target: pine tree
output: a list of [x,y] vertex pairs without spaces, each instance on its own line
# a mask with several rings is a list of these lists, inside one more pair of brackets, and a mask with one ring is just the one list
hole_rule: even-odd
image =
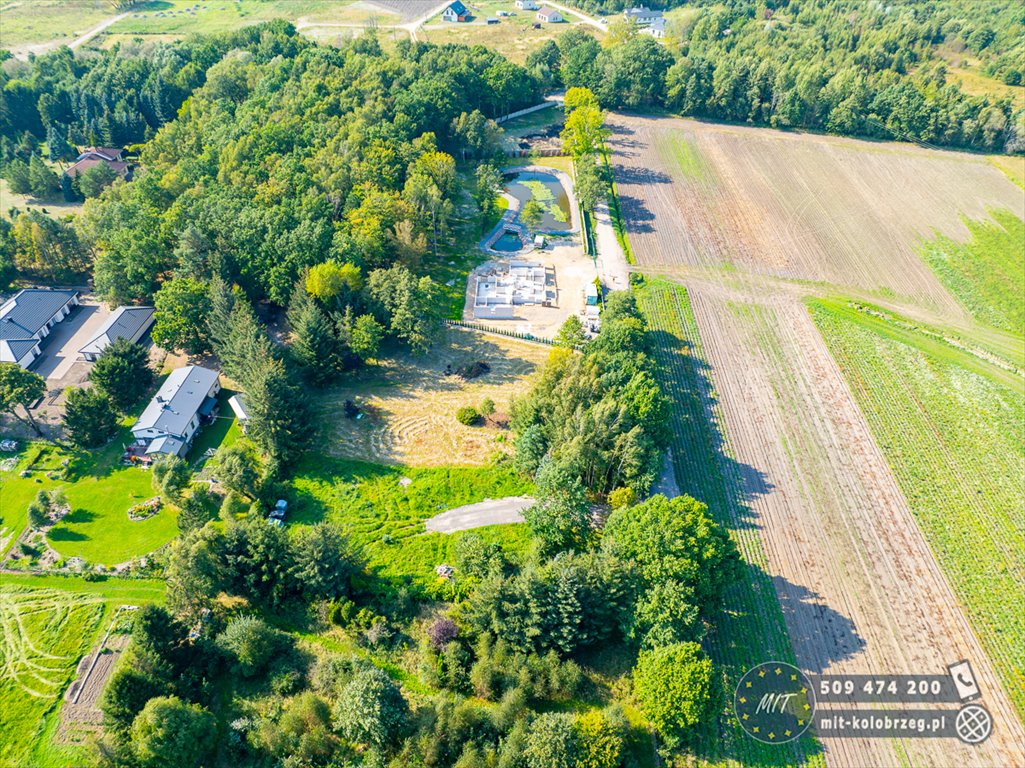
[[304,393],[281,361],[268,356],[262,365],[251,369],[247,383],[247,405],[250,411],[248,432],[256,443],[278,464],[287,466],[294,463],[309,446],[315,437],[316,427]]
[[41,199],[49,197],[60,189],[60,183],[57,176],[42,160],[39,156],[35,154],[30,158],[28,172],[30,189],[32,196]]
[[300,280],[295,289],[288,310],[288,320],[292,330],[291,355],[310,382],[317,386],[323,386],[330,382],[342,369],[343,361],[340,351],[340,342],[328,317],[307,292],[304,286],[304,281]]

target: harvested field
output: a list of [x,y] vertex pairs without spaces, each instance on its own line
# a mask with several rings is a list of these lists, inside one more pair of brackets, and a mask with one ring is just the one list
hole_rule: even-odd
[[914,251],[917,242],[938,233],[963,242],[970,234],[962,218],[985,219],[989,208],[1005,208],[1025,218],[1022,191],[983,156],[929,150],[906,144],[874,143],[835,137],[793,134],[770,130],[705,124],[687,120],[615,115],[610,121],[616,178],[632,248],[641,267],[678,266],[718,270],[733,267],[791,279],[822,282],[874,293],[881,297],[909,299],[952,318],[963,318],[963,310]]
[[[332,455],[382,463],[433,466],[456,464],[485,464],[494,450],[509,450],[509,443],[498,440],[509,433],[491,426],[468,427],[456,422],[455,413],[460,406],[477,405],[485,398],[491,398],[497,406],[496,418],[508,410],[510,398],[527,390],[529,375],[548,357],[549,347],[456,328],[447,329],[445,340],[424,357],[414,357],[405,353],[383,361],[352,385],[332,389],[319,405],[324,425],[328,425],[324,451]],[[453,373],[462,366],[478,361],[486,362],[491,368],[485,375],[466,381]],[[362,419],[344,417],[345,400],[351,400],[364,411]]]
[[[657,287],[648,303],[657,306],[654,323],[659,332],[660,360],[672,360],[683,350],[704,355],[690,364],[707,371],[716,431],[706,437],[715,470],[679,461],[677,476],[684,493],[695,487],[694,473],[718,474],[738,518],[731,521],[735,537],[759,540],[741,543],[751,571],[762,562],[758,547],[764,552],[764,569],[776,590],[798,665],[813,673],[942,673],[949,662],[970,658],[997,724],[992,739],[973,750],[950,740],[879,741],[834,738],[822,743],[829,766],[903,765],[1013,766],[1025,764],[1020,748],[1025,737],[1014,711],[930,550],[856,402],[800,299],[793,294],[729,288],[720,281],[689,279],[688,290],[696,324],[657,319],[688,299],[679,287]],[[699,415],[692,410],[677,413],[685,432]],[[738,750],[731,749],[729,759],[750,763]],[[762,651],[764,661],[779,652],[770,645]],[[675,457],[687,455],[674,446]]]
[[100,697],[107,682],[130,639],[128,634],[116,634],[107,638],[90,654],[83,658],[78,667],[78,676],[68,688],[60,714],[60,723],[55,740],[66,745],[85,746],[93,738],[101,734],[103,718],[99,705]]

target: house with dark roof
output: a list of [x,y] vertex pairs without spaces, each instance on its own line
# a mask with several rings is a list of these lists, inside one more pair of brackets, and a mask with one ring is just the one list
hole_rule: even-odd
[[155,308],[144,306],[122,306],[115,310],[89,340],[79,349],[79,353],[86,361],[95,361],[109,344],[118,339],[125,338],[132,342],[138,342],[154,322]]
[[219,372],[196,365],[191,365],[175,370],[170,374],[131,430],[138,444],[146,446],[145,453],[149,455],[162,454],[184,456],[201,425],[214,417],[217,406],[216,396],[220,390]]
[[643,27],[654,23],[659,20],[663,19],[663,12],[660,10],[652,10],[642,6],[640,7],[629,8],[624,11],[624,16],[628,21],[632,21]]
[[76,290],[47,289],[23,289],[0,307],[0,362],[13,362],[27,369],[40,355],[40,342],[48,335],[54,326],[68,316],[74,307],[80,305],[79,294]]
[[459,0],[455,0],[446,8],[442,14],[442,20],[449,22],[464,22],[469,20],[470,15],[469,11],[463,3]]

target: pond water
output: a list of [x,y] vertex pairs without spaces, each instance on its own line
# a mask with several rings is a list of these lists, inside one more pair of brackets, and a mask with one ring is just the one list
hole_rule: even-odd
[[526,171],[507,176],[504,190],[519,200],[521,213],[526,202],[533,199],[540,203],[544,211],[538,231],[546,232],[562,232],[572,230],[572,220],[568,195],[557,177],[553,174],[534,171]]
[[509,252],[519,251],[524,246],[518,233],[512,230],[507,230],[492,244],[491,248],[496,251]]

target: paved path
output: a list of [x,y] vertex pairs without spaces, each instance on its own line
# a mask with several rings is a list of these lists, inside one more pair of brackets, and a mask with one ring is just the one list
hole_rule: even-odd
[[553,8],[560,11],[565,14],[577,17],[584,23],[605,32],[608,28],[607,24],[603,23],[599,20],[586,14],[580,10],[546,0],[541,5]]
[[426,521],[426,529],[431,532],[450,533],[492,525],[524,522],[522,511],[534,503],[534,499],[530,497],[520,496],[485,501],[450,509]]
[[629,267],[623,250],[616,236],[612,221],[608,203],[603,200],[596,205],[595,212],[596,228],[595,226],[596,244],[598,255],[596,261],[598,272],[603,284],[611,290],[626,290],[629,286]]

